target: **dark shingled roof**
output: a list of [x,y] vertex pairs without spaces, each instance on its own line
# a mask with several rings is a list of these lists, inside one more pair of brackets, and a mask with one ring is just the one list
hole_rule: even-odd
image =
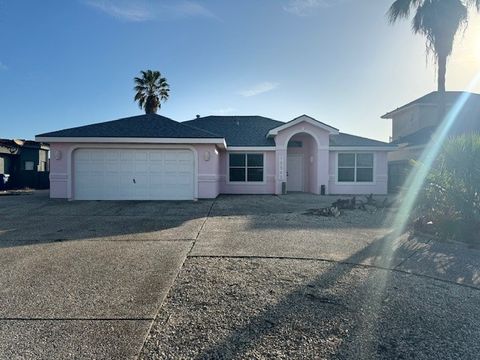
[[398,144],[408,144],[409,146],[422,145],[427,144],[430,140],[436,128],[436,127],[432,126],[430,127],[426,127],[419,130],[413,133],[399,138],[394,141],[393,142],[393,143]]
[[[146,114],[111,121],[40,134],[38,137],[121,137],[142,138],[225,138],[227,146],[258,147],[258,146],[275,147],[274,138],[267,138],[268,131],[286,123],[261,116],[211,116],[203,117],[181,123],[157,114]],[[347,134],[330,135],[330,146],[396,146],[391,144]]]
[[330,146],[335,147],[350,147],[348,146],[357,147],[390,147],[395,148],[397,145],[393,144],[380,141],[343,133],[340,133],[336,135],[330,135]]
[[182,123],[204,130],[219,134],[226,139],[227,146],[275,146],[275,141],[271,138],[265,138],[270,130],[284,124],[283,122],[260,116],[207,116],[184,122]]
[[147,138],[223,138],[223,137],[204,130],[198,129],[157,114],[143,114],[145,115],[134,116],[111,121],[61,130],[37,135],[39,137],[118,137]]
[[[442,93],[434,91],[402,106],[383,115],[382,118],[387,119],[391,118],[392,114],[413,105],[434,105],[438,103],[440,99],[439,98]],[[452,104],[456,102],[462,94],[468,94],[470,97],[467,102],[473,101],[480,102],[480,94],[460,91],[447,91],[443,93],[446,104]]]

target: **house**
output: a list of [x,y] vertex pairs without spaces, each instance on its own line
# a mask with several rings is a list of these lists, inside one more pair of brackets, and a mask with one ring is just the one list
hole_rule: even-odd
[[398,149],[389,153],[388,157],[389,163],[389,191],[396,191],[404,182],[411,168],[410,161],[418,159],[421,155],[441,121],[438,106],[441,94],[443,94],[446,112],[459,101],[466,101],[458,113],[449,132],[449,136],[474,131],[480,131],[480,94],[455,91],[449,91],[442,93],[436,91],[428,94],[383,115],[382,119],[392,119],[392,143],[398,145]]
[[343,133],[331,126],[304,115],[286,123],[259,116],[216,116],[198,117],[192,121],[178,122],[158,114],[148,114],[37,135],[36,140],[51,144],[51,197],[83,200],[102,199],[181,200],[203,198],[214,198],[221,194],[281,194],[287,192],[308,192],[316,194],[385,194],[387,190],[387,153],[395,149],[395,145]]
[[[5,185],[9,188],[27,188],[45,189],[49,187],[48,160],[49,147],[48,144],[27,140],[20,140],[0,139],[0,175],[8,175],[8,181]],[[0,182],[2,182],[4,176],[1,176]]]

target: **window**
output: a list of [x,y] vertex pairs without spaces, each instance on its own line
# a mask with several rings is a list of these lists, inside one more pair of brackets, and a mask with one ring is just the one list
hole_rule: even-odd
[[229,182],[263,182],[264,170],[264,158],[263,154],[232,153],[229,153]]
[[24,168],[25,170],[30,171],[34,170],[34,162],[32,161],[25,161],[24,164]]
[[372,153],[339,153],[338,156],[338,182],[373,182],[373,166],[374,158]]

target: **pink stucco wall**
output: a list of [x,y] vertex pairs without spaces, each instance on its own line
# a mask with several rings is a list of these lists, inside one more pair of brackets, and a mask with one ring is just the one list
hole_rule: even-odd
[[69,178],[68,173],[68,159],[67,155],[70,149],[72,144],[56,143],[52,143],[50,149],[50,157],[51,155],[50,164],[50,198],[68,198],[67,193],[67,182]]
[[[387,152],[383,151],[378,152],[374,152],[374,181],[371,183],[338,183],[337,178],[337,154],[340,152],[331,151],[329,157],[329,194],[387,194],[388,188],[388,175]],[[341,151],[344,152],[359,152],[357,151]],[[370,153],[373,151],[365,151]]]

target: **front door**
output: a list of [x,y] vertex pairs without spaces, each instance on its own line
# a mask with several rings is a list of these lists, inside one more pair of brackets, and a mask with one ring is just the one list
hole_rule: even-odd
[[289,154],[287,157],[287,191],[296,192],[300,192],[304,191],[303,166],[304,161],[303,159],[303,155],[299,154]]

